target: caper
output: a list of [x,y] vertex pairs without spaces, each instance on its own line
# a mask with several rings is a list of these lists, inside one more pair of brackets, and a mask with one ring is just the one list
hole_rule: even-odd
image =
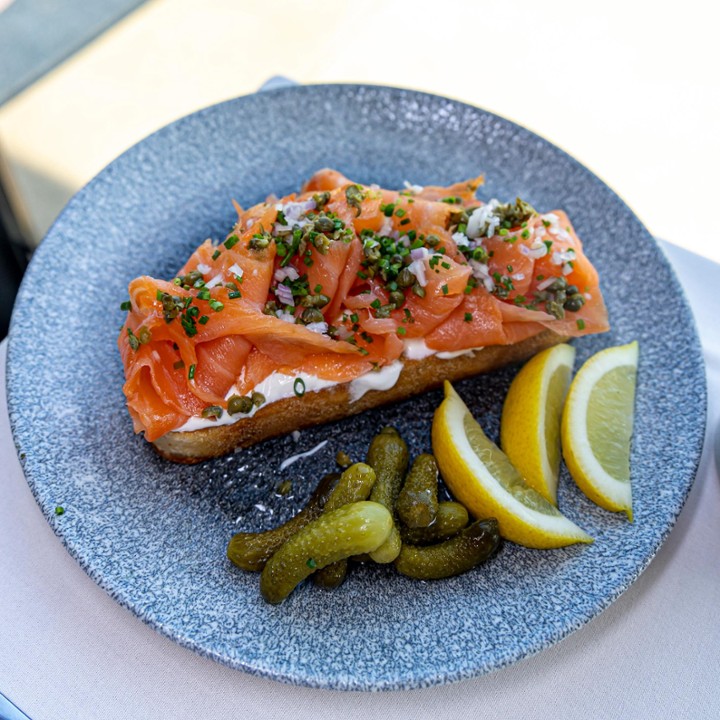
[[410,545],[426,545],[446,540],[454,536],[468,524],[469,516],[465,507],[459,503],[452,501],[439,502],[435,520],[430,526],[419,528],[412,528],[400,527],[402,542]]
[[399,287],[405,288],[410,287],[416,282],[416,276],[407,268],[403,268],[398,275],[397,280],[396,280]]
[[232,415],[240,413],[245,414],[250,413],[253,407],[253,402],[251,398],[246,396],[232,395],[228,401],[228,413]]
[[308,307],[316,307],[321,308],[326,306],[330,301],[329,296],[322,294],[306,295],[302,301],[302,305]]
[[270,241],[270,237],[265,234],[253,236],[248,243],[248,247],[251,249],[264,249],[268,247]]
[[323,477],[305,507],[286,523],[274,529],[259,533],[237,533],[231,539],[227,549],[228,558],[236,565],[246,570],[261,571],[268,559],[295,533],[310,522],[321,515],[324,505],[328,498],[339,475],[334,473]]
[[348,467],[353,463],[349,455],[343,451],[338,451],[336,455],[336,463],[341,467],[346,468]]
[[183,284],[192,285],[199,280],[202,280],[203,276],[202,273],[197,270],[193,270],[186,274],[183,278]]
[[372,262],[376,262],[380,260],[382,252],[380,246],[372,246],[366,245],[363,249],[364,254],[367,259]]
[[554,300],[547,300],[545,304],[545,308],[546,312],[552,315],[558,319],[564,319],[564,310],[562,304]]
[[585,303],[585,299],[582,294],[578,293],[574,293],[568,297],[564,304],[564,309],[571,312],[578,312],[582,308]]
[[314,229],[320,233],[324,233],[333,232],[335,228],[334,223],[332,219],[328,217],[323,215],[323,216],[318,217],[314,224]]
[[329,201],[331,196],[330,192],[326,191],[322,191],[324,192],[317,193],[313,195],[313,200],[315,201],[316,205],[319,209],[326,205]]
[[401,307],[405,302],[405,295],[400,291],[394,291],[389,294],[390,305],[391,303],[396,309]]
[[353,555],[374,551],[385,542],[393,526],[392,516],[384,506],[375,502],[363,501],[346,505],[318,517],[289,538],[267,562],[262,572],[260,583],[261,594],[270,603],[277,604],[287,598],[294,588],[314,571]]
[[152,337],[151,332],[146,326],[141,326],[137,331],[137,338],[140,344],[147,344],[151,341]]
[[427,527],[435,521],[438,507],[438,470],[436,462],[433,456],[429,454],[422,454],[416,458],[400,492],[397,499],[396,508],[398,514],[403,523],[410,528]]
[[318,251],[323,255],[327,253],[331,243],[331,241],[326,235],[322,234],[317,234],[312,240],[313,244]]
[[421,298],[424,298],[426,294],[425,288],[421,285],[419,283],[415,283],[412,287],[412,292],[416,295]]
[[303,312],[301,316],[303,323],[307,324],[320,322],[324,322],[324,317],[321,311],[313,307],[307,307]]
[[456,536],[439,544],[423,547],[404,545],[395,562],[396,569],[402,574],[413,578],[425,580],[447,578],[466,572],[487,559],[496,549],[500,542],[497,520],[491,519],[477,521],[463,530]]
[[275,301],[269,301],[265,303],[265,304],[262,312],[267,315],[276,315],[279,308]]
[[437,246],[440,242],[440,239],[435,235],[431,234],[426,237],[426,244],[430,247],[432,248]]
[[568,285],[567,280],[563,277],[558,277],[548,286],[548,290],[555,292],[562,290],[566,290]]
[[389,304],[388,305],[384,305],[376,309],[375,313],[375,317],[380,318],[389,318],[394,307],[393,305]]
[[255,407],[259,407],[266,402],[266,398],[262,393],[254,391],[250,396],[252,403]]
[[566,289],[566,294],[567,292],[568,297],[575,294],[579,293],[579,290],[577,286],[573,285],[569,285]]

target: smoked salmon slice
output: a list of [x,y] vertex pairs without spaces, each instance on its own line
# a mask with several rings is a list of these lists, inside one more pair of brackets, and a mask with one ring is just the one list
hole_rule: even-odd
[[598,279],[566,214],[559,210],[541,214],[522,200],[480,202],[475,195],[483,176],[446,186],[406,186],[397,191],[356,183],[334,169],[317,172],[297,193],[243,210],[237,204],[238,222],[223,242],[204,241],[171,281],[142,276],[129,283],[129,299],[122,305],[128,312],[118,342],[126,379],[124,390],[135,429],[152,442],[169,432],[246,415],[270,399],[257,390],[278,377],[296,379],[295,392],[305,392],[304,378],[324,383],[345,383],[406,358],[408,343],[421,343],[427,354],[448,353],[519,342],[548,329],[568,338],[608,330],[608,318]]

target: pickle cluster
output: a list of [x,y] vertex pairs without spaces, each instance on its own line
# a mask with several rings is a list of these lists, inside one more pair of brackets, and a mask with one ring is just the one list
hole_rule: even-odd
[[418,456],[411,465],[407,445],[395,428],[382,429],[371,441],[365,462],[352,463],[340,474],[329,474],[322,479],[305,507],[285,524],[261,533],[236,533],[229,542],[226,555],[236,565],[244,570],[260,572],[260,591],[266,601],[277,604],[285,600],[300,583],[311,577],[316,585],[329,590],[339,587],[344,581],[352,562],[373,562],[393,565],[401,575],[422,580],[435,580],[464,573],[488,559],[498,548],[500,541],[497,521],[492,518],[471,522],[466,507],[454,501],[438,501],[439,472],[434,457],[428,453]]

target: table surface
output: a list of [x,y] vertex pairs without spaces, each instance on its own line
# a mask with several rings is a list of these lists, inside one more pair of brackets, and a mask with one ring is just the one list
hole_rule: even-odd
[[720,3],[686,0],[680,13],[673,4],[606,0],[602,3],[579,3],[572,0],[486,0],[448,0],[440,5],[422,0],[369,0],[359,3],[320,0],[268,2],[264,0],[151,0],[0,109],[0,149],[9,167],[12,184],[26,207],[35,238],[39,239],[69,197],[114,157],[152,131],[189,112],[225,99],[255,91],[270,75],[288,75],[300,82],[365,82],[408,87],[451,96],[503,115],[541,134],[583,162],[625,198],[654,234],[720,262],[720,245],[706,230],[705,208],[713,207],[717,192],[716,168],[720,165],[720,97],[718,75],[720,48],[715,36],[720,19]]
[[720,267],[674,246],[664,245],[694,307],[706,359],[709,399],[708,436],[696,483],[673,531],[649,567],[631,587],[601,615],[557,645],[501,671],[466,682],[425,690],[376,694],[331,692],[288,686],[240,673],[190,652],[150,629],[96,586],[69,555],[44,520],[23,477],[10,436],[4,392],[5,342],[0,349],[0,566],[0,690],[35,720],[140,718],[178,718],[275,717],[314,718],[418,717],[421,713],[440,718],[467,716],[479,710],[487,717],[557,720],[593,717],[616,718],[707,718],[720,716],[717,675],[720,664],[720,624],[717,620],[720,592],[718,513],[720,506],[720,480],[712,451],[720,417],[720,328],[715,320],[720,312],[720,298],[704,290],[720,280]]

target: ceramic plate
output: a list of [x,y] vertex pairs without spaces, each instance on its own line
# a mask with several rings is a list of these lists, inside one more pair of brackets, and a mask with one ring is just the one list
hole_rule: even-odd
[[[50,524],[90,577],[143,620],[185,646],[238,669],[292,683],[339,689],[411,688],[458,680],[494,670],[550,646],[606,608],[645,568],[672,527],[692,483],[701,450],[705,413],[704,370],[692,316],[676,279],[653,239],[623,202],[597,178],[559,149],[515,124],[460,102],[410,91],[368,86],[305,86],[265,92],[208,108],[162,129],[121,156],[73,198],[36,253],[23,284],[13,318],[8,357],[8,394],[12,427],[27,479]],[[637,339],[641,345],[636,427],[632,451],[635,523],[592,506],[563,473],[559,497],[561,510],[595,537],[594,545],[538,552],[507,543],[489,563],[461,577],[425,584],[405,579],[386,567],[359,567],[336,593],[304,585],[281,606],[269,606],[259,597],[257,576],[233,568],[225,558],[226,541],[239,529],[262,529],[287,519],[305,501],[314,482],[332,467],[338,449],[361,459],[374,432],[383,424],[397,425],[415,453],[430,450],[429,429],[439,391],[303,433],[297,441],[285,436],[228,457],[192,467],[177,466],[157,457],[144,440],[133,435],[121,390],[123,378],[116,342],[128,281],[141,273],[171,278],[195,246],[207,237],[222,238],[234,221],[232,197],[247,207],[271,193],[287,194],[320,167],[334,166],[358,181],[400,188],[405,180],[419,184],[445,184],[484,172],[488,181],[479,194],[482,199],[522,197],[541,210],[566,209],[601,277],[613,331],[577,341],[578,364],[599,349]],[[516,367],[456,385],[487,431],[496,438],[502,401]],[[280,460],[328,440],[322,451],[279,472]],[[275,489],[282,480],[292,480],[292,493],[280,497]]]

